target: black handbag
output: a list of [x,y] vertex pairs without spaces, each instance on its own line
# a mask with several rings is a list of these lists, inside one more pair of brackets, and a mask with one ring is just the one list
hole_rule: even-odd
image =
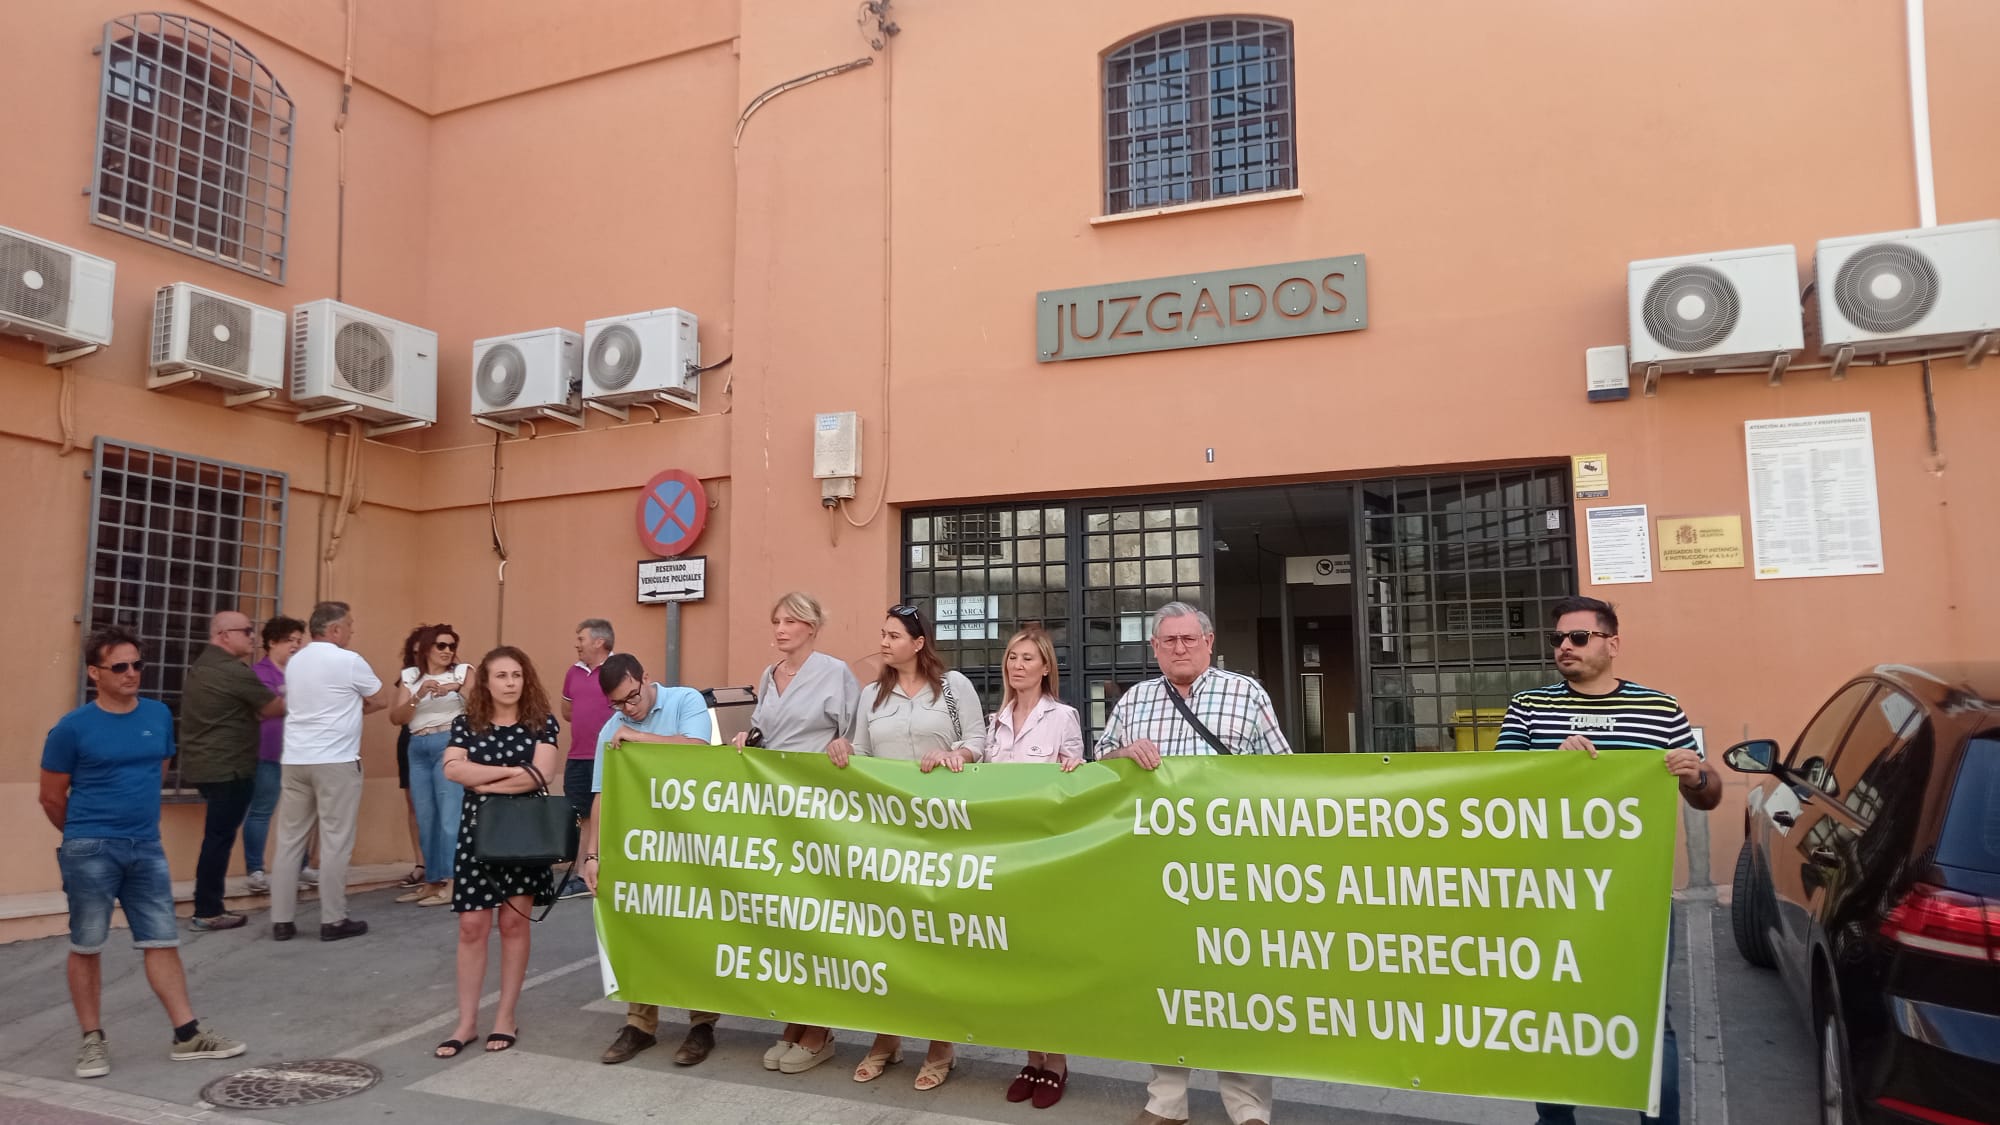
[[579,830],[575,815],[566,797],[550,796],[543,776],[532,764],[524,766],[538,783],[534,794],[489,794],[474,811],[470,846],[474,858],[484,863],[522,865],[553,865],[574,856]]

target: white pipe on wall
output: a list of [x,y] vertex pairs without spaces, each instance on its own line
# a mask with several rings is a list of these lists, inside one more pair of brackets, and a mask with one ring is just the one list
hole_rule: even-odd
[[1915,166],[1920,223],[1924,227],[1935,227],[1937,220],[1929,112],[1924,0],[1906,0],[1907,45]]

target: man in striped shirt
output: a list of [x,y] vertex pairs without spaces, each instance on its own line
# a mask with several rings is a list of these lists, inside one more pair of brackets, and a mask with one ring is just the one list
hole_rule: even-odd
[[[1692,808],[1712,810],[1720,801],[1720,781],[1711,774],[1695,744],[1690,723],[1673,696],[1617,678],[1612,667],[1620,648],[1618,617],[1612,605],[1596,599],[1572,595],[1553,606],[1554,629],[1547,634],[1563,683],[1517,693],[1508,707],[1495,748],[1502,751],[1556,750],[1583,751],[1594,759],[1600,749],[1638,749],[1664,751],[1665,768],[1679,779],[1679,793]],[[1679,1053],[1670,1017],[1664,1026],[1659,1117],[1641,1116],[1646,1125],[1679,1125]],[[1574,1106],[1537,1102],[1538,1125],[1575,1125]]]
[[[1214,632],[1210,618],[1196,606],[1172,601],[1153,614],[1152,646],[1163,677],[1136,685],[1120,696],[1095,747],[1098,761],[1127,757],[1146,770],[1156,770],[1163,756],[1216,755],[1220,752],[1167,693],[1174,692],[1198,722],[1232,754],[1290,754],[1291,749],[1279,727],[1269,695],[1254,678],[1212,667]],[[1217,1074],[1223,1105],[1233,1125],[1269,1125],[1273,1106],[1272,1079],[1266,1075]],[[1133,1125],[1187,1125],[1189,1070],[1180,1067],[1155,1066],[1145,1109],[1133,1120]]]

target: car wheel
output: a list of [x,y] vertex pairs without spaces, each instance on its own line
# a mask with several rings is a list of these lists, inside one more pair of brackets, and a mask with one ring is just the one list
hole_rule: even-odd
[[1847,1055],[1844,1031],[1836,1015],[1829,1013],[1823,1016],[1820,1035],[1821,1047],[1821,1061],[1819,1087],[1820,1099],[1820,1118],[1823,1125],[1858,1125],[1859,1118]]
[[1769,919],[1765,916],[1769,893],[1761,884],[1756,874],[1753,851],[1750,843],[1746,841],[1739,853],[1734,872],[1731,909],[1733,937],[1742,957],[1753,966],[1769,968],[1775,964],[1767,928]]

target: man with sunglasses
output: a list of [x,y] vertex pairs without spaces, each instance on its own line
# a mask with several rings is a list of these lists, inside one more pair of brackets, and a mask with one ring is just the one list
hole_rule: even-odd
[[101,1011],[102,978],[101,951],[108,938],[113,904],[121,907],[135,946],[142,951],[146,978],[175,1028],[169,1058],[178,1061],[231,1058],[244,1053],[246,1045],[200,1027],[190,1002],[184,968],[178,955],[179,935],[170,873],[160,838],[162,767],[176,754],[172,715],[164,704],[138,695],[144,666],[137,637],[125,629],[113,627],[93,632],[85,641],[86,672],[95,698],[63,717],[48,734],[41,762],[40,803],[48,819],[63,835],[57,855],[68,906],[70,940],[66,979],[82,1035],[74,1072],[78,1078],[102,1077],[111,1070]]
[[[1593,598],[1574,596],[1559,600],[1552,609],[1554,629],[1545,634],[1563,682],[1518,693],[1509,704],[1495,748],[1501,751],[1563,750],[1585,752],[1593,758],[1604,749],[1638,749],[1664,752],[1665,768],[1678,778],[1681,797],[1695,809],[1711,810],[1720,802],[1720,783],[1697,750],[1689,720],[1673,696],[1616,677],[1612,666],[1620,651],[1619,622],[1613,606]],[[1659,1118],[1641,1116],[1646,1125],[1679,1125],[1679,1053],[1669,1009],[1662,1041],[1662,1080]],[[1574,1106],[1537,1102],[1539,1125],[1575,1125]]]
[[[647,680],[641,663],[629,653],[614,653],[606,658],[597,671],[599,686],[612,711],[601,731],[590,784],[593,800],[581,835],[579,868],[591,893],[597,891],[600,821],[595,794],[602,793],[605,757],[625,742],[710,746],[711,722],[702,693],[687,687],[670,687]],[[656,1044],[659,1021],[658,1005],[630,1003],[626,1023],[600,1058],[605,1065],[622,1063]],[[673,1058],[676,1065],[691,1066],[700,1063],[713,1051],[718,1013],[690,1011],[690,1030]]]
[[228,864],[255,791],[261,720],[284,714],[284,700],[264,684],[245,662],[255,649],[256,626],[242,613],[226,609],[211,616],[208,642],[186,674],[181,697],[179,739],[181,778],[198,789],[206,803],[205,830],[195,874],[192,930],[206,931],[236,928],[245,924],[245,916],[224,909],[224,890]]

